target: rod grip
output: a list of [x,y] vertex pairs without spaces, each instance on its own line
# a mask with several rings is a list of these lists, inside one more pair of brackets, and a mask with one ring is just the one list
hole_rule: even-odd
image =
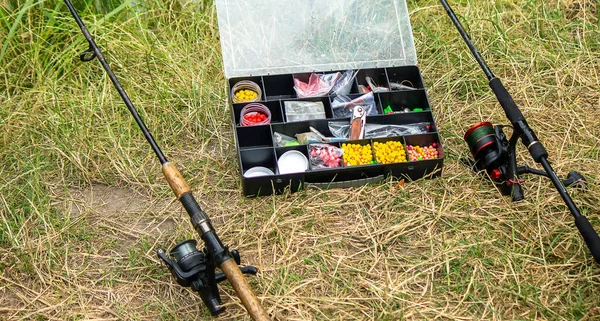
[[174,163],[167,162],[162,166],[162,171],[168,183],[178,199],[180,199],[182,195],[192,192],[189,186],[179,171]]
[[580,233],[585,241],[593,256],[596,262],[600,264],[600,238],[595,230],[586,217],[582,215],[575,218],[575,223]]
[[511,96],[502,83],[500,79],[494,77],[489,83],[489,85],[495,94],[499,102],[504,110],[506,115],[510,122],[514,124],[520,121],[524,120],[524,117]]
[[263,308],[258,299],[252,290],[246,279],[243,275],[239,267],[232,257],[222,263],[219,266],[233,287],[237,295],[241,300],[253,320],[258,321],[269,321],[270,317]]

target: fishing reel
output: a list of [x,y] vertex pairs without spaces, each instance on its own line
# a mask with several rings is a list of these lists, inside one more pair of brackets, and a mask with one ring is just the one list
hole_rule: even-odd
[[[166,253],[161,249],[157,249],[157,255],[168,267],[172,274],[176,279],[178,284],[184,287],[191,287],[194,291],[198,292],[201,298],[213,316],[222,313],[225,309],[222,304],[217,284],[227,279],[223,273],[215,273],[215,268],[217,267],[215,258],[204,248],[202,252],[197,249],[195,240],[186,240],[177,244],[171,249],[170,254],[171,258],[167,257]],[[255,275],[258,271],[256,267],[252,266],[245,266],[240,268],[242,273]],[[240,256],[238,250],[232,250],[230,254],[238,265],[240,264]]]
[[[494,126],[489,122],[481,122],[471,127],[464,135],[464,139],[468,145],[475,161],[473,167],[476,172],[480,172],[485,171],[501,191],[503,195],[511,195],[514,202],[522,200],[524,197],[521,184],[525,181],[518,176],[525,174],[533,174],[548,177],[546,172],[534,169],[527,166],[517,166],[516,159],[516,147],[519,137],[514,130],[510,139],[508,139],[502,128],[511,126],[498,125]],[[587,183],[584,177],[579,172],[571,171],[562,183],[565,187],[573,185],[580,188],[585,188]]]

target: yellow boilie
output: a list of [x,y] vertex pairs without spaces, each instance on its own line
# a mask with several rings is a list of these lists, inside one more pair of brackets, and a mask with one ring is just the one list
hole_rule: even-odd
[[389,141],[384,143],[382,142],[375,142],[374,145],[375,155],[378,163],[387,164],[403,162],[407,162],[406,156],[406,152],[401,142],[395,141]]
[[252,101],[257,98],[258,94],[255,92],[251,90],[240,90],[235,93],[236,98],[237,98],[242,101]]
[[344,161],[346,166],[353,166],[371,164],[373,160],[373,157],[370,145],[363,145],[357,144],[345,143],[342,144],[343,154]]

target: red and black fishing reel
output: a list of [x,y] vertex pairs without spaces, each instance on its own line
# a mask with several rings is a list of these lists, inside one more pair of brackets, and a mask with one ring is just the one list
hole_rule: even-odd
[[[499,186],[503,194],[512,195],[513,202],[524,199],[519,175],[529,173],[544,176],[550,179],[574,218],[574,222],[596,262],[600,264],[600,237],[590,222],[579,210],[566,190],[565,186],[576,185],[586,188],[586,183],[583,177],[577,172],[570,172],[566,180],[561,181],[553,169],[548,159],[548,152],[529,125],[512,97],[499,78],[494,75],[475,46],[450,6],[446,0],[439,0],[488,79],[489,85],[499,102],[512,126],[512,134],[509,141],[503,131],[503,126],[493,126],[490,122],[477,124],[469,129],[464,137],[467,142],[475,160],[474,167],[476,171],[486,171],[495,184]],[[515,153],[517,141],[519,137],[534,161],[543,167],[544,171],[537,170],[526,166],[517,167]]]
[[[533,174],[548,177],[546,172],[525,166],[517,166],[516,159],[516,145],[520,136],[513,133],[509,141],[502,128],[511,126],[495,125],[489,122],[481,122],[474,125],[465,133],[464,138],[468,145],[475,161],[473,167],[476,172],[486,171],[489,176],[501,191],[503,195],[511,195],[514,201],[521,201],[524,197],[521,184],[525,181],[518,176],[524,174]],[[583,176],[577,172],[573,171],[568,174],[567,179],[562,181],[564,186],[568,186],[576,184],[579,187],[585,187],[586,182]]]

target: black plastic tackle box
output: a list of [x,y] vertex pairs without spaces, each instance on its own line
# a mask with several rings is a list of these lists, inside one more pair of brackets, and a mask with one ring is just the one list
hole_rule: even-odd
[[[230,107],[244,195],[255,196],[294,191],[310,186],[325,188],[355,186],[379,182],[391,176],[413,180],[441,176],[444,154],[426,90],[418,67],[407,7],[405,0],[249,1],[216,0],[225,76],[228,80]],[[357,104],[368,108],[365,137],[358,140],[346,140],[342,128],[350,129],[352,110]],[[339,77],[346,81],[341,91],[333,91]],[[309,139],[297,140],[302,134]],[[317,98],[307,93],[319,93]]]

